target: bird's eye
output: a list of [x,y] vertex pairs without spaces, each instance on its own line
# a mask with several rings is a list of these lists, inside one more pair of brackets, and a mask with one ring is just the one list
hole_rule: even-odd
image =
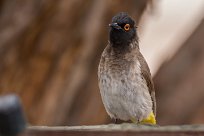
[[130,27],[130,25],[129,24],[125,24],[124,29],[125,31],[129,31]]

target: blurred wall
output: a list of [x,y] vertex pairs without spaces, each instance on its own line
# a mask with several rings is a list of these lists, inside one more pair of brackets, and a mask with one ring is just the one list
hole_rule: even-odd
[[[20,0],[15,0],[11,1],[5,0],[0,0],[0,95],[11,93],[17,93],[21,97],[29,123],[33,125],[89,125],[106,123],[110,123],[111,121],[104,109],[99,93],[97,77],[97,68],[101,54],[107,43],[108,39],[108,24],[110,23],[112,16],[121,11],[126,11],[135,19],[138,24],[145,10],[151,13],[157,3],[150,0],[131,0],[127,1],[119,0],[103,0],[99,1],[93,0]],[[158,123],[162,125],[197,123],[204,123],[203,112],[203,108],[204,88],[203,84],[204,66],[204,50],[203,46],[204,24],[202,20],[200,24],[187,38],[185,42],[178,47],[171,59],[165,59],[161,66],[155,74],[154,81],[155,83],[158,111],[157,115]],[[156,49],[145,46],[150,52]],[[169,48],[164,50],[163,54],[168,54]],[[175,40],[180,40],[178,36],[174,36]],[[175,47],[173,42],[170,47]],[[181,35],[187,35],[184,31]],[[139,24],[142,28],[143,23]]]
[[126,11],[138,22],[148,3],[151,4],[151,0],[131,0],[127,1],[119,0],[103,0],[99,1],[93,0],[16,0],[11,1],[5,0],[0,1],[0,94],[16,93],[21,96],[29,122],[33,125],[73,125],[106,123],[111,122],[102,105],[97,82],[97,68],[101,53],[107,43],[108,37],[108,25],[113,15],[121,11]]
[[180,48],[174,56],[170,60],[163,63],[154,78],[155,86],[157,93],[156,93],[158,105],[158,120],[161,125],[180,124],[197,124],[204,123],[204,90],[204,37],[203,39],[204,33],[204,20],[202,20],[199,26]]

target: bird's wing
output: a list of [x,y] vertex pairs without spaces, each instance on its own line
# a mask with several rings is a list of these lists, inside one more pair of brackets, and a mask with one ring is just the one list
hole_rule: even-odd
[[139,52],[138,53],[138,59],[141,65],[141,71],[142,75],[146,81],[149,91],[149,92],[151,96],[151,98],[153,102],[153,112],[156,117],[156,104],[155,91],[153,82],[151,76],[150,70],[147,63],[144,58],[142,54]]

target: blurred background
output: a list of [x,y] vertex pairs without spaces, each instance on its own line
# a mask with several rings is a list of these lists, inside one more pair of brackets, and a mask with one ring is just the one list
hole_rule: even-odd
[[157,116],[158,124],[162,125],[183,124],[195,124],[204,123],[204,19],[204,1],[202,0],[139,0],[130,0],[128,1],[120,0],[35,0],[0,0],[0,95],[16,93],[21,97],[24,108],[28,121],[32,125],[92,125],[110,123],[111,121],[104,109],[99,92],[97,77],[97,69],[100,56],[108,41],[108,25],[115,14],[122,11],[128,12],[136,21],[138,26],[138,34],[140,38],[140,45],[141,51],[149,64],[155,85],[157,102]]

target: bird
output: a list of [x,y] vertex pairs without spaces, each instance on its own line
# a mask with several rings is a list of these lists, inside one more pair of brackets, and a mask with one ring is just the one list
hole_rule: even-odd
[[106,111],[111,118],[115,120],[115,124],[118,120],[127,121],[131,121],[137,124],[156,124],[156,102],[154,85],[152,79],[151,75],[150,70],[146,61],[140,51],[139,44],[139,39],[137,33],[137,27],[134,20],[125,12],[120,12],[113,17],[112,21],[109,25],[109,38],[108,43],[103,52],[101,56],[98,68],[98,82],[102,101]]

